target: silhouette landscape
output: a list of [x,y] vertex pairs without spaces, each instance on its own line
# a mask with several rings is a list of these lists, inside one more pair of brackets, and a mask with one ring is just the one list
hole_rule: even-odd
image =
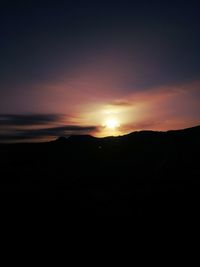
[[62,137],[50,142],[40,143],[0,144],[1,177],[0,182],[1,198],[5,201],[37,203],[39,201],[49,203],[53,202],[64,208],[66,213],[97,215],[124,215],[153,216],[187,214],[194,212],[200,203],[200,184],[199,180],[200,174],[199,156],[200,146],[200,126],[181,130],[163,132],[147,131],[134,132],[123,136],[100,138],[96,138],[89,135],[75,135],[68,138]]
[[35,211],[47,212],[57,219],[59,215],[70,218],[76,215],[121,216],[131,216],[151,218],[163,216],[169,217],[198,215],[200,200],[200,166],[199,162],[200,134],[200,1],[134,0],[52,0],[44,1],[10,0],[0,2],[0,188],[1,207],[10,213],[17,212],[22,208],[22,215]]

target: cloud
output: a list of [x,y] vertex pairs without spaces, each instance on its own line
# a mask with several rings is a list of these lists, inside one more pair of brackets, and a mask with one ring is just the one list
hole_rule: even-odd
[[129,107],[133,106],[133,102],[126,100],[118,100],[108,103],[113,106],[128,107]]
[[41,125],[45,125],[50,123],[57,122],[61,119],[61,115],[51,114],[36,114],[20,115],[6,114],[2,115],[1,113],[0,118],[0,126],[22,126]]
[[36,129],[32,130],[18,131],[24,136],[36,137],[49,136],[58,136],[62,135],[65,136],[76,133],[82,133],[95,131],[97,127],[93,126],[83,126],[71,125],[68,125],[60,127],[56,127],[41,129]]
[[65,125],[67,126],[57,127],[44,128],[36,129],[26,129],[22,130],[16,129],[11,132],[8,132],[8,134],[3,133],[1,134],[0,132],[0,141],[3,142],[10,141],[10,142],[14,141],[39,140],[48,140],[56,137],[63,136],[67,137],[74,134],[89,134],[98,131],[98,128],[95,126],[91,126]]
[[69,136],[75,134],[89,134],[98,131],[97,126],[85,126],[79,125],[67,124],[67,117],[69,122],[74,116],[68,116],[53,114],[32,114],[24,115],[0,114],[0,142],[6,142],[31,140],[48,140],[60,136]]

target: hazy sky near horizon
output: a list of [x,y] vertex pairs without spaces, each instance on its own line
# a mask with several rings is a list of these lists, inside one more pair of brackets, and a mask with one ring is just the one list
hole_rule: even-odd
[[[121,134],[143,129],[164,130],[188,127],[200,124],[200,15],[200,6],[199,1],[147,1],[143,0],[129,1],[106,1],[102,0],[88,1],[64,1],[59,0],[51,1],[22,1],[1,1],[0,6],[0,141],[19,140],[43,140],[61,135],[80,134],[91,134],[99,136]],[[117,120],[121,126],[116,129],[109,129],[104,126],[105,121],[111,118]]]

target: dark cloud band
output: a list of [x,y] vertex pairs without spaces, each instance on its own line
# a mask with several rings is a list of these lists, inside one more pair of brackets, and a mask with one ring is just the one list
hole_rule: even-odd
[[61,119],[61,115],[49,114],[46,115],[42,114],[38,114],[20,115],[6,114],[4,115],[0,115],[0,126],[24,126],[37,125],[41,125],[48,124],[52,122],[56,122],[60,120]]
[[[79,133],[80,134],[89,134],[97,131],[97,127],[95,126],[68,125],[64,125],[57,127],[52,127],[52,123],[57,123],[62,121],[62,115],[53,115],[49,114],[47,115],[0,115],[0,142],[5,142],[34,140],[51,138],[61,136],[68,136]],[[34,129],[26,128],[29,126],[33,126]]]

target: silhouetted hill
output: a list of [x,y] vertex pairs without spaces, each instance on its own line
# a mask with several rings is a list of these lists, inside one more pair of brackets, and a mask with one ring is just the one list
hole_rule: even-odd
[[62,136],[60,137],[59,137],[53,142],[60,143],[65,143],[67,140],[67,138]]
[[69,142],[67,143],[74,142],[92,142],[101,143],[125,141],[132,141],[140,139],[144,139],[161,138],[182,137],[184,136],[189,138],[190,136],[196,137],[200,135],[200,126],[196,126],[196,127],[178,130],[172,130],[164,132],[158,131],[137,131],[121,136],[115,136],[117,137],[112,136],[100,138],[96,138],[90,135],[73,135],[67,138],[63,137],[59,137],[55,142]]
[[[143,131],[135,132],[122,136],[112,137],[96,138],[89,135],[79,135],[71,136],[66,139],[60,139],[55,141],[66,145],[73,155],[75,152],[77,159],[79,156],[90,157],[103,157],[111,159],[112,158],[125,159],[139,157],[150,161],[156,157],[160,154],[164,154],[170,156],[170,152],[172,157],[178,153],[183,153],[186,155],[183,157],[188,157],[187,152],[191,151],[195,152],[199,146],[200,126],[195,127],[181,130],[163,132],[149,131]],[[146,157],[150,157],[149,159]]]
[[199,162],[200,140],[200,126],[181,130],[164,132],[146,131],[135,132],[122,136],[114,137],[96,138],[88,135],[72,136],[68,138],[61,137],[54,141],[48,143],[28,144],[0,145],[0,168],[1,172],[0,185],[0,196],[3,202],[15,202],[20,201],[24,203],[41,201],[56,201],[62,209],[67,209],[69,213],[107,215],[139,215],[152,216],[186,214],[194,213],[200,204],[200,166]]

